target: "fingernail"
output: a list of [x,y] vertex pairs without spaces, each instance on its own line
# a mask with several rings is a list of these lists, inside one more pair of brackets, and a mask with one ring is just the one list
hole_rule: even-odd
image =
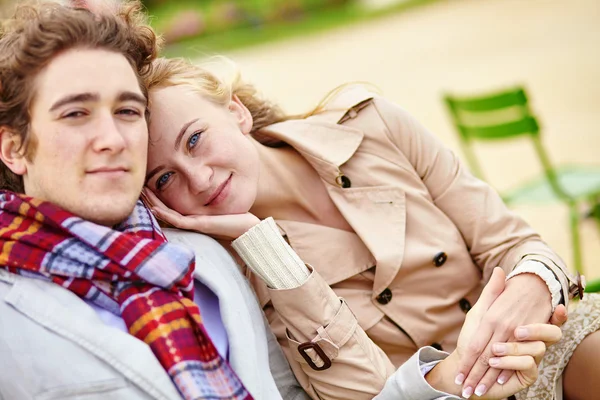
[[470,398],[473,393],[473,391],[472,387],[467,387],[465,388],[464,388],[462,393],[462,397],[466,399]]
[[521,327],[516,329],[516,338],[519,339],[526,339],[528,335],[528,329],[526,328]]
[[499,365],[500,361],[499,358],[497,358],[493,357],[489,359],[488,362],[490,366],[495,366]]
[[502,375],[500,376],[499,376],[497,380],[498,384],[503,385],[506,381],[506,377]]
[[493,343],[493,350],[496,355],[504,355],[507,351],[507,346],[504,344],[499,343],[495,343],[494,345]]
[[483,383],[476,388],[475,393],[478,397],[482,396],[486,392],[487,388]]
[[458,385],[462,385],[465,379],[465,378],[464,374],[461,373],[457,375],[455,379],[455,384]]

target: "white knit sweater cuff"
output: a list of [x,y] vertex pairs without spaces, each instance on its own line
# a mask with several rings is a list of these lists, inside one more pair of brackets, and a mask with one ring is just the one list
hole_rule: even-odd
[[560,302],[562,289],[560,283],[556,278],[550,269],[547,268],[542,262],[531,260],[526,260],[520,264],[507,276],[507,280],[522,273],[533,273],[540,277],[546,284],[551,294],[552,308],[552,313]]
[[232,242],[232,246],[248,267],[264,281],[270,287],[274,289],[290,289],[300,286],[308,279],[310,272],[305,264],[283,238],[273,218],[269,217],[256,225]]

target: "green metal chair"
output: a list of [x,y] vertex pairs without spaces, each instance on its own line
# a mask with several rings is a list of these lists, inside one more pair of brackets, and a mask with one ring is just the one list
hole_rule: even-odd
[[[480,164],[471,145],[475,140],[486,141],[495,141],[520,137],[527,137],[531,140],[544,172],[542,176],[502,195],[508,205],[529,202],[560,201],[568,206],[570,213],[570,225],[573,253],[573,265],[576,271],[583,274],[579,225],[581,218],[595,218],[600,231],[600,168],[567,166],[557,168],[552,165],[541,141],[539,124],[529,108],[526,93],[522,87],[516,88],[474,97],[457,97],[449,95],[444,96],[445,101],[459,135],[461,147],[467,162],[473,173],[480,178],[484,179]],[[600,280],[588,283],[586,292],[600,292]],[[581,204],[589,205],[590,212],[584,215],[579,212]]]

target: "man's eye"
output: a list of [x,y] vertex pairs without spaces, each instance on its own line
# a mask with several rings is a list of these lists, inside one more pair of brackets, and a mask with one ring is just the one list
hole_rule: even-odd
[[170,177],[173,173],[171,172],[169,172],[162,175],[158,178],[156,182],[156,186],[157,190],[161,190],[164,186],[166,184],[167,184]]
[[118,111],[119,114],[131,116],[136,116],[140,115],[140,112],[134,109],[123,109]]
[[190,136],[188,140],[188,149],[190,149],[190,150],[195,147],[195,146],[199,140],[202,132],[196,132]]
[[64,115],[63,118],[69,118],[69,119],[73,118],[77,118],[87,115],[82,111],[74,111]]

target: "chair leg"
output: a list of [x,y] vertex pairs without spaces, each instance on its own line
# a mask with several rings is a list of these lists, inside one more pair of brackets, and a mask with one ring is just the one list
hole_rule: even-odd
[[596,199],[596,201],[593,205],[592,209],[590,213],[592,218],[594,218],[595,221],[599,231],[600,233],[600,199]]
[[578,272],[583,275],[582,257],[581,250],[580,236],[579,227],[579,218],[576,201],[569,204],[570,216],[570,225],[572,241],[573,261],[573,268]]

